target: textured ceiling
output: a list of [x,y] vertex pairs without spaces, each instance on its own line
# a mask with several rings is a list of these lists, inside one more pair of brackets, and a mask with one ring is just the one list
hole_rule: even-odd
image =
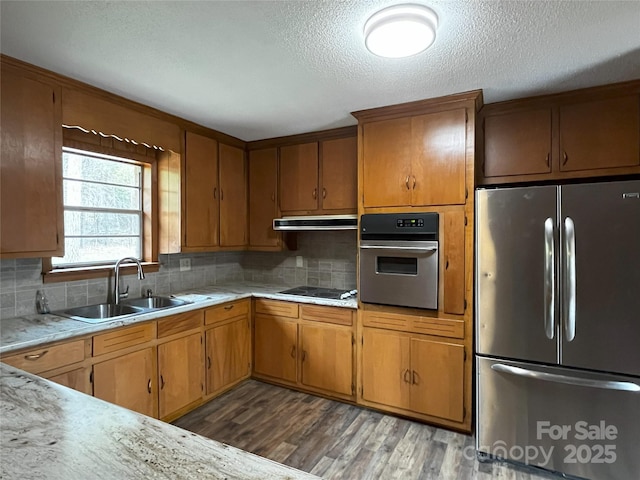
[[484,90],[485,103],[640,78],[640,1],[421,1],[436,11],[440,20],[436,41],[427,52],[405,59],[385,59],[373,56],[364,47],[361,33],[366,19],[377,10],[402,0],[290,1],[1,1],[1,52],[246,140],[254,140],[355,124],[351,111],[440,96],[480,88]]

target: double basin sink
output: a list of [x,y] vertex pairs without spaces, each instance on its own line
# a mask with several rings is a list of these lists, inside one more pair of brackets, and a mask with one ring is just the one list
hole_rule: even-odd
[[170,297],[158,296],[151,296],[134,299],[121,300],[119,304],[109,303],[104,303],[72,308],[61,311],[55,313],[62,316],[89,323],[100,323],[112,320],[152,311],[185,305],[192,302]]

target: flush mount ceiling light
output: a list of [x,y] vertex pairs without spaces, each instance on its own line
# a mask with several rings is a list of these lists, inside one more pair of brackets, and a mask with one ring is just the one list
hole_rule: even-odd
[[382,57],[397,58],[412,56],[425,50],[434,42],[438,19],[434,11],[424,5],[410,4],[403,4],[389,7],[379,11],[370,17],[367,21],[364,28],[365,44],[368,50],[374,54]]

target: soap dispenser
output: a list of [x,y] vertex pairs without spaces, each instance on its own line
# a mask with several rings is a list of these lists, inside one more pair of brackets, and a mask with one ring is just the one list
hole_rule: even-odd
[[37,312],[41,314],[45,314],[50,313],[50,310],[48,305],[48,301],[43,291],[39,290],[36,293],[36,306]]

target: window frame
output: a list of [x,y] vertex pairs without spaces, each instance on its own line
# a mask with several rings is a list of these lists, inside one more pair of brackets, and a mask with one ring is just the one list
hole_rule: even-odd
[[[143,232],[141,249],[142,257],[141,262],[145,272],[151,273],[159,271],[158,254],[159,237],[158,174],[158,155],[164,151],[130,141],[125,141],[120,139],[75,127],[63,127],[63,147],[75,150],[125,159],[142,165],[142,226]],[[85,266],[61,267],[54,268],[50,257],[44,257],[42,261],[43,283],[68,281],[108,277],[112,273],[115,263]],[[123,267],[123,274],[135,273],[135,267]]]

